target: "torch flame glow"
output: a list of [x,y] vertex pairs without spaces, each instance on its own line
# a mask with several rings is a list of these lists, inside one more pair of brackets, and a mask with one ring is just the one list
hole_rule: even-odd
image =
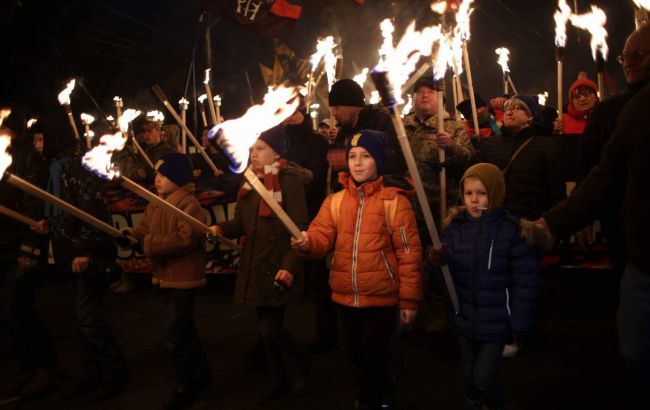
[[209,68],[205,70],[205,75],[204,84],[209,84],[210,82],[210,73],[211,69]]
[[117,171],[111,161],[113,153],[122,149],[127,141],[127,132],[129,123],[138,116],[142,112],[132,109],[128,109],[118,118],[118,123],[120,130],[114,134],[107,134],[102,136],[99,144],[85,154],[82,159],[82,163],[85,168],[102,178],[111,180],[119,175],[119,171]]
[[555,31],[555,45],[558,47],[565,47],[567,37],[566,36],[566,25],[572,13],[571,8],[567,5],[566,0],[558,0],[558,9],[554,14],[554,19],[556,24]]
[[[419,59],[424,56],[430,56],[432,49],[433,43],[441,37],[441,31],[440,26],[425,27],[420,31],[415,30],[415,21],[408,26],[396,47],[393,46],[393,35],[394,28],[389,19],[385,19],[380,26],[384,40],[382,45],[379,50],[380,58],[380,63],[373,69],[378,72],[387,72],[389,80],[394,90],[401,90],[404,83],[407,81],[409,74],[413,72]],[[396,103],[403,104],[402,94],[399,92],[395,95]]]
[[189,104],[189,101],[183,97],[179,100],[179,104],[182,108],[183,107],[187,108]]
[[593,5],[591,7],[591,12],[579,15],[572,14],[570,18],[572,24],[589,32],[591,36],[591,41],[592,55],[595,61],[599,51],[604,59],[607,60],[608,50],[608,46],[606,40],[608,34],[604,26],[607,20],[607,17],[603,10]]
[[645,9],[650,11],[650,0],[633,0],[637,7]]
[[95,120],[95,118],[91,115],[84,113],[83,112],[80,116],[81,121],[84,125],[88,125],[92,124]]
[[407,94],[407,101],[403,108],[401,116],[403,117],[411,111],[413,107],[413,99],[411,94]]
[[542,92],[544,93],[538,94],[537,95],[539,104],[542,105],[546,105],[546,103],[548,96],[548,92],[546,91]]
[[[27,129],[31,129],[38,121],[38,119],[36,118],[31,118],[26,122]],[[0,119],[0,124],[1,126],[2,122]],[[1,117],[1,112],[0,115]]]
[[0,110],[0,125],[1,127],[3,123],[6,118],[11,114],[12,110],[8,108],[4,108]]
[[0,181],[4,175],[7,168],[11,165],[12,161],[12,157],[7,151],[7,150],[11,143],[11,139],[9,135],[4,134],[0,134]]
[[251,106],[242,117],[226,121],[212,128],[208,135],[209,139],[217,139],[218,144],[222,147],[233,163],[231,170],[237,173],[243,172],[247,165],[249,157],[249,150],[261,133],[279,124],[294,113],[298,105],[297,88],[280,86],[271,90],[265,95],[263,104]]
[[58,95],[58,100],[61,105],[70,105],[70,96],[76,84],[76,81],[77,80],[73,79],[68,82],[66,86]]
[[206,99],[207,99],[207,95],[205,94],[200,95],[197,99],[199,102],[199,103],[203,104]]
[[431,6],[431,10],[438,14],[442,14],[446,11],[448,6],[446,1],[445,0],[441,0],[441,1],[434,2]]
[[509,60],[509,56],[510,52],[507,48],[503,47],[498,47],[500,48],[495,49],[495,53],[499,56],[498,61],[498,63],[501,67],[504,74],[509,73],[510,71],[508,64]]
[[457,30],[454,30],[454,34],[452,42],[452,67],[455,75],[461,75],[463,72],[463,56],[462,41],[461,36],[457,32]]
[[456,26],[458,30],[458,34],[462,42],[470,40],[471,35],[470,24],[470,16],[473,11],[470,7],[473,1],[474,0],[463,0],[459,6],[458,10],[456,14]]
[[378,104],[381,100],[381,98],[379,92],[375,90],[373,90],[372,92],[371,90],[371,95],[369,100],[370,104]]
[[363,86],[365,83],[368,75],[369,69],[367,68],[363,68],[361,72],[353,77],[353,81],[360,85],[359,86],[363,88]]
[[163,113],[157,110],[153,110],[146,113],[146,115],[147,119],[151,121],[162,122],[164,121],[165,117]]
[[328,36],[324,38],[317,40],[316,52],[310,56],[310,62],[312,74],[316,69],[322,58],[326,58],[327,55],[330,54],[335,57],[332,50],[336,47],[333,36]]
[[434,60],[433,70],[435,79],[438,80],[444,79],[447,67],[449,65],[453,66],[453,52],[452,47],[453,39],[451,33],[447,33],[439,40],[438,45],[438,49],[436,57]]

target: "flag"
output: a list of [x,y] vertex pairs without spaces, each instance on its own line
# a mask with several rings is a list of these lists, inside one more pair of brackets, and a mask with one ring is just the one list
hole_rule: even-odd
[[273,67],[270,67],[259,63],[260,71],[267,85],[276,85],[286,81],[292,84],[303,84],[306,80],[309,70],[309,61],[298,58],[293,50],[280,40],[274,38],[274,49],[275,53]]
[[289,37],[295,23],[300,16],[301,12],[301,7],[290,3],[286,0],[276,0],[272,1],[264,0],[205,0],[204,7],[207,10],[215,13],[230,21],[240,24],[268,37],[285,38]]

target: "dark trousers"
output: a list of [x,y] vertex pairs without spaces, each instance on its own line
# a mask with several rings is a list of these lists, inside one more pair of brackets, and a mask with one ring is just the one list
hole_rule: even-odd
[[21,370],[29,372],[42,368],[49,369],[55,366],[57,357],[53,344],[52,337],[34,308],[35,294],[38,284],[38,267],[32,271],[24,273],[18,278],[15,263],[2,263],[0,267],[4,281],[4,294],[3,301],[4,321],[14,354]]
[[461,335],[459,338],[467,401],[476,406],[477,409],[481,409],[482,404],[486,405],[490,410],[498,410],[504,408],[503,397],[502,391],[498,380],[498,374],[501,361],[504,343],[490,342],[478,342]]
[[191,385],[196,379],[208,376],[209,372],[205,356],[194,321],[194,307],[196,295],[196,289],[161,289],[164,301],[166,316],[166,343],[171,355],[174,370],[179,384]]
[[620,302],[617,317],[617,326],[621,353],[625,361],[626,369],[625,385],[627,390],[625,396],[629,401],[626,408],[635,409],[650,408],[650,370],[650,272],[645,272],[629,262],[621,279],[620,290]]
[[308,297],[314,301],[315,315],[315,342],[337,344],[338,342],[338,329],[336,304],[331,299],[331,289],[329,285],[329,269],[327,268],[325,259],[310,261],[305,261],[305,275],[307,283],[305,287],[308,291]]
[[269,363],[269,367],[271,374],[272,380],[278,380],[285,377],[286,367],[285,365],[284,354],[287,356],[290,367],[296,367],[303,358],[303,353],[298,346],[290,332],[284,326],[284,318],[285,306],[258,306],[256,309],[260,334]]
[[114,335],[105,312],[103,303],[108,287],[108,278],[103,272],[99,272],[92,265],[87,271],[81,274],[76,274],[77,282],[76,316],[81,338],[82,358],[81,378],[85,380],[96,380],[101,378],[110,383],[122,383],[129,378],[124,355]]
[[366,406],[380,406],[387,394],[394,390],[389,364],[391,353],[391,339],[395,333],[397,306],[383,307],[355,308],[338,305],[338,313],[349,361],[357,373],[358,395],[359,403]]

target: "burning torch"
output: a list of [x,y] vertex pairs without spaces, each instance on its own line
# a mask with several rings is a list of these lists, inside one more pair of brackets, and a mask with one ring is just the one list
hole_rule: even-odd
[[92,148],[92,137],[94,137],[94,133],[90,130],[90,126],[95,120],[94,116],[84,113],[83,112],[80,116],[81,121],[84,126],[84,132],[87,148],[90,149]]
[[201,94],[197,99],[199,104],[198,104],[201,117],[203,126],[203,128],[207,128],[208,126],[205,109],[204,102],[207,98],[207,94]]
[[462,42],[462,51],[469,89],[469,93],[472,112],[472,118],[476,136],[480,135],[480,131],[478,119],[474,89],[468,49],[467,43],[470,39],[471,34],[470,27],[470,16],[473,9],[469,9],[473,0],[463,0],[458,7],[458,11],[456,14],[456,26],[454,30],[454,36],[458,36]]
[[218,95],[215,95],[213,99],[214,101],[215,112],[216,116],[217,124],[221,123],[221,116],[220,112],[222,101],[221,96],[217,94]]
[[[179,101],[179,106],[181,110],[181,119],[183,124],[187,125],[187,112],[189,105],[189,101],[183,97]],[[186,153],[186,138],[187,140],[185,129],[181,127],[181,149],[183,153]]]
[[608,52],[608,46],[606,40],[608,34],[604,26],[607,20],[607,17],[603,10],[592,4],[591,12],[579,15],[572,14],[570,18],[572,24],[589,32],[591,36],[591,43],[592,55],[596,64],[597,69],[599,96],[601,100],[605,98],[604,79],[604,67]]
[[564,49],[566,42],[566,25],[571,15],[571,10],[565,0],[558,0],[558,9],[554,14],[554,19],[556,24],[555,33],[556,56],[557,66],[557,90],[558,120],[562,121],[563,117],[563,71]]
[[67,114],[68,118],[70,124],[76,139],[80,142],[80,137],[74,118],[71,108],[70,103],[70,96],[74,88],[76,83],[75,79],[71,79],[67,84],[65,88],[59,93],[58,98],[59,103],[63,106]]
[[205,78],[204,83],[208,106],[210,114],[211,120],[211,125],[213,126],[218,124],[218,120],[216,114],[215,107],[213,103],[213,97],[211,88],[210,83],[210,73],[211,69],[205,69]]

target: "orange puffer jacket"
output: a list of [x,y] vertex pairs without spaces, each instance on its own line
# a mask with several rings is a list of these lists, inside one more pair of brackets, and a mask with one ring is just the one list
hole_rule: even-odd
[[[412,192],[412,187],[404,178],[382,177],[357,187],[348,173],[340,173],[339,180],[346,191],[340,205],[338,218],[335,224],[330,208],[332,200],[331,195],[326,199],[308,230],[309,248],[301,254],[309,258],[317,259],[322,258],[334,247],[330,279],[333,301],[339,304],[354,307],[393,306],[398,304],[402,309],[417,309],[417,302],[421,299],[422,251],[414,215],[408,197]],[[395,217],[392,226],[392,235],[389,235],[386,223],[384,200],[394,199],[398,195]]]

